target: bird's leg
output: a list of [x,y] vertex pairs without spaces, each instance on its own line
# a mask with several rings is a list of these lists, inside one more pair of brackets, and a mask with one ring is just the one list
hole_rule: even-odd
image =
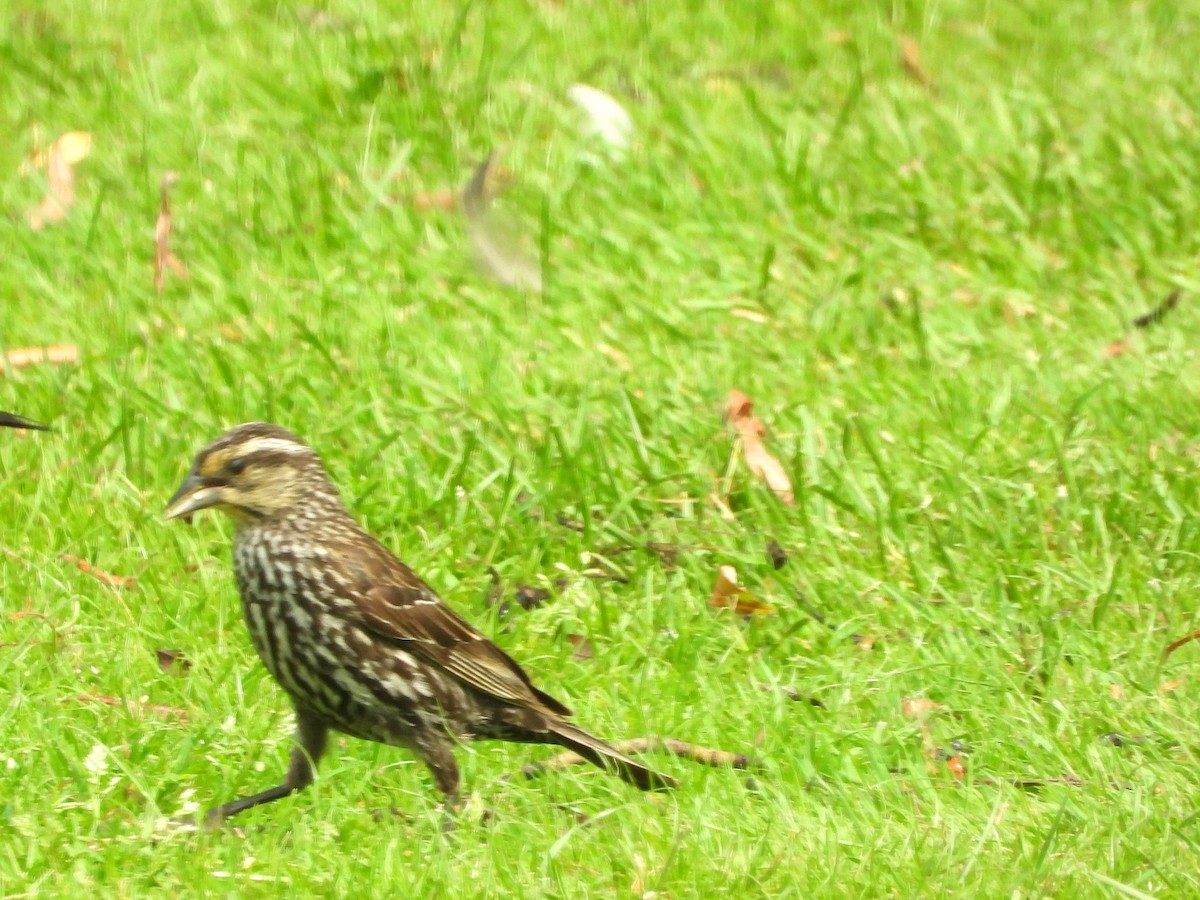
[[444,800],[444,817],[442,831],[448,833],[456,828],[456,816],[459,804],[459,795],[460,773],[453,754],[453,745],[443,733],[435,739],[420,740],[415,750],[432,773],[436,787],[442,793]]
[[280,799],[305,788],[314,780],[316,767],[326,747],[328,728],[323,722],[305,710],[296,708],[296,719],[295,746],[292,751],[289,766],[283,783],[256,794],[231,801],[209,810],[205,816],[205,828],[218,828],[229,818],[247,809]]

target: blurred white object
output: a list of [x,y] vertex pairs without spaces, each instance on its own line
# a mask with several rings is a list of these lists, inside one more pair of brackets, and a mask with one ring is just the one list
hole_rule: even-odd
[[611,149],[622,150],[628,149],[632,139],[634,128],[633,120],[624,107],[610,95],[596,88],[583,84],[577,83],[568,88],[567,95],[585,114],[587,118],[585,132],[589,136],[600,137]]

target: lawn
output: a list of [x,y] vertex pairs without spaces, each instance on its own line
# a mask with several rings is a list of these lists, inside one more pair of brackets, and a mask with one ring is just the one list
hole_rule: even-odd
[[[75,345],[78,361],[5,367],[0,407],[51,423],[53,433],[0,432],[0,894],[7,896],[641,896],[1189,896],[1200,892],[1200,643],[1163,650],[1196,629],[1200,587],[1196,308],[1200,207],[1200,6],[1179,2],[599,3],[146,3],[12,0],[0,12],[1,349]],[[429,774],[406,751],[338,738],[310,791],[239,816],[236,831],[194,834],[163,828],[165,819],[277,783],[291,743],[288,703],[255,656],[241,620],[224,519],[164,523],[161,512],[202,444],[247,419],[282,423],[315,445],[359,518],[603,737],[667,736],[757,757],[752,773],[654,755],[682,788],[649,797],[590,767],[504,780],[553,749],[481,742],[458,750],[470,799],[448,841]],[[506,288],[472,260],[471,227],[446,200],[499,147],[494,217],[542,287]],[[19,169],[58,134],[81,129],[93,137],[63,222],[30,227],[48,176]],[[789,505],[749,469],[722,411],[732,388],[748,395],[795,493]],[[635,122],[629,147],[607,147],[566,91],[577,82],[609,93]],[[160,180],[174,170],[172,249],[188,270],[155,290],[153,269]],[[721,566],[732,566],[765,613],[743,617],[708,603]],[[1177,290],[1178,306],[1134,326]]]

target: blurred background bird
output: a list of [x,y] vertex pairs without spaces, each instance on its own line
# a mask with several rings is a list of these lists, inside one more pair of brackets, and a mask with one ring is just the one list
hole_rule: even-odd
[[519,664],[443,602],[413,571],[362,529],[349,514],[317,454],[294,434],[273,424],[251,423],[236,427],[205,447],[166,510],[167,518],[187,518],[201,509],[219,509],[234,521],[233,557],[235,574],[252,643],[272,675],[294,700],[297,739],[284,782],[273,788],[211,809],[206,820],[211,825],[253,806],[279,799],[310,784],[330,730],[410,749],[428,766],[449,810],[457,801],[460,777],[453,750],[460,740],[488,739],[561,745],[644,790],[675,786],[673,782],[566,720],[572,711],[534,685]]

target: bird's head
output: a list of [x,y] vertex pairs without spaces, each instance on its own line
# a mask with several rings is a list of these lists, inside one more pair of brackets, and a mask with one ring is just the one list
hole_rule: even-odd
[[341,501],[317,454],[294,434],[278,426],[264,423],[247,423],[233,428],[203,448],[181,486],[169,502],[165,513],[167,520],[181,517],[188,521],[193,513],[206,509],[218,509],[229,515],[239,527],[256,522],[283,517],[320,505],[332,504],[341,509]]

